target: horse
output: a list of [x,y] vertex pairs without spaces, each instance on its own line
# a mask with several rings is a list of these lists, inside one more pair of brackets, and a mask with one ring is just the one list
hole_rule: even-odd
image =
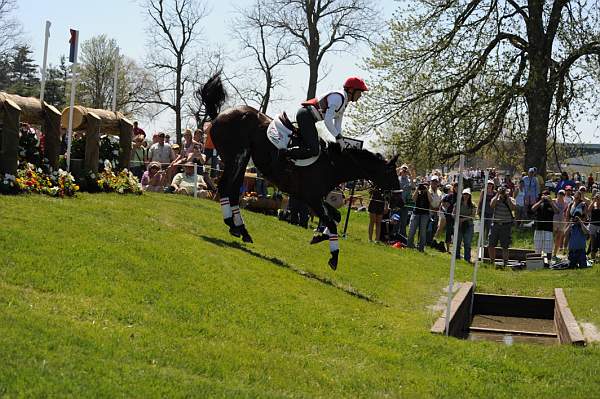
[[249,243],[253,242],[240,213],[239,205],[240,189],[250,157],[264,176],[281,190],[307,204],[320,219],[321,223],[326,227],[324,232],[313,237],[311,244],[329,240],[330,254],[329,265],[333,270],[337,269],[339,254],[337,227],[341,217],[339,212],[324,201],[324,197],[339,184],[360,179],[368,179],[383,190],[399,190],[399,182],[396,172],[397,156],[387,162],[379,155],[363,149],[348,148],[343,150],[339,144],[334,142],[326,144],[321,140],[321,154],[312,165],[299,167],[279,158],[277,149],[267,137],[267,129],[273,119],[249,106],[238,106],[220,111],[227,96],[218,72],[199,89],[198,94],[211,121],[211,138],[224,164],[224,171],[218,183],[218,190],[224,223],[229,227],[229,233]]

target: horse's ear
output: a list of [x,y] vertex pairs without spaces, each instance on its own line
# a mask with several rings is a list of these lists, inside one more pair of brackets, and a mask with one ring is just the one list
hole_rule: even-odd
[[399,157],[399,155],[397,154],[388,161],[388,164],[391,165],[395,166],[397,161]]

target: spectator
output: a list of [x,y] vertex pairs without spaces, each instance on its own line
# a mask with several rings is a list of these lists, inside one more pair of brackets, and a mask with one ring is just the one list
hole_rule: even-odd
[[572,221],[567,228],[565,233],[568,237],[568,251],[569,267],[587,267],[586,248],[586,242],[589,232],[582,219],[583,215],[577,207],[572,216]]
[[585,185],[581,185],[578,190],[581,193],[581,197],[582,201],[586,203],[586,206],[589,206],[591,203],[591,201],[586,197],[587,189]]
[[133,122],[132,135],[135,137],[139,135],[141,135],[143,136],[143,140],[145,140],[146,136],[146,134],[144,130],[138,127],[138,122],[136,121]]
[[574,201],[573,192],[573,186],[569,185],[568,184],[565,188],[565,200],[569,206]]
[[557,184],[555,189],[557,193],[561,190],[566,190],[567,185],[572,187],[575,186],[575,182],[573,180],[569,179],[569,174],[565,171],[561,172],[561,177]]
[[160,134],[159,132],[155,132],[154,134],[153,132],[152,140],[152,144],[155,144],[159,142],[159,134]]
[[452,241],[453,233],[454,216],[453,215],[454,211],[454,207],[458,198],[458,183],[456,182],[452,184],[452,185],[447,194],[442,198],[442,203],[441,207],[446,211],[444,211],[445,223],[445,240],[447,252],[451,253],[450,252],[450,245]]
[[201,175],[197,174],[194,177],[194,168],[197,166],[193,163],[189,162],[183,165],[184,171],[176,174],[172,181],[171,185],[173,188],[175,194],[194,195],[194,189],[197,185],[197,196],[200,198],[211,198],[211,193],[207,190],[207,186]]
[[488,251],[492,264],[495,264],[496,254],[496,247],[499,241],[502,249],[503,261],[503,266],[506,267],[508,263],[508,259],[509,255],[508,250],[511,242],[512,234],[513,212],[516,208],[514,199],[508,195],[505,187],[501,186],[492,200],[490,204],[491,208],[494,209],[492,226],[490,228]]
[[440,208],[442,196],[442,193],[439,188],[439,176],[433,175],[431,177],[429,191],[431,198],[431,208],[429,225],[427,230],[428,234],[427,240],[427,244],[431,244],[437,231],[439,222]]
[[192,138],[192,132],[189,128],[184,131],[183,138],[181,154],[185,156],[187,156],[193,149],[194,141]]
[[566,216],[568,204],[565,200],[566,192],[562,189],[558,191],[558,197],[554,200],[554,204],[558,211],[554,214],[553,223],[554,249],[554,255],[553,260],[556,261],[558,260],[558,256],[559,250],[564,252],[564,232],[566,228]]
[[[197,143],[204,143],[203,131],[199,128],[195,130],[193,136],[193,141],[195,141]],[[208,122],[207,124],[209,124]]]
[[412,183],[410,172],[408,169],[408,165],[404,164],[398,169],[400,188],[402,191],[402,198],[405,205],[400,211],[400,215],[401,219],[398,227],[400,235],[406,236],[406,229],[408,222],[408,209],[407,205],[411,202],[411,196],[413,181]]
[[149,161],[154,162],[158,162],[161,164],[169,164],[174,161],[176,157],[174,152],[169,144],[165,142],[165,133],[162,132],[158,134],[158,142],[152,145],[149,150],[148,157]]
[[516,187],[510,175],[506,174],[502,183],[503,184],[506,186],[509,191],[509,192],[511,196],[513,192],[514,193]]
[[180,155],[180,146],[177,144],[175,143],[171,145],[171,147],[174,153],[176,158]]
[[588,208],[587,213],[588,218],[590,221],[589,227],[590,237],[590,251],[592,259],[595,261],[598,250],[600,246],[600,194],[595,194],[591,203]]
[[141,134],[134,137],[131,155],[130,164],[130,169],[133,174],[140,180],[141,180],[145,167],[147,160],[146,151],[142,145],[143,141],[143,137]]
[[581,217],[587,214],[587,205],[583,198],[582,193],[578,190],[573,197],[573,201],[568,207],[568,217],[572,220],[576,213],[580,213]]
[[461,244],[464,244],[464,258],[467,262],[471,263],[471,244],[473,236],[473,218],[475,214],[475,206],[472,202],[471,190],[469,188],[465,188],[462,193],[460,208],[459,223],[456,252],[456,258],[460,260],[460,252]]
[[524,186],[524,205],[527,211],[528,216],[531,211],[531,206],[536,202],[538,197],[540,193],[540,186],[538,181],[535,175],[536,169],[532,167],[528,171],[528,175],[523,178]]
[[587,185],[588,191],[591,191],[593,187],[594,183],[594,180],[593,175],[594,174],[590,173],[587,179]]
[[143,174],[141,182],[142,188],[143,191],[158,192],[163,192],[163,174],[161,171],[161,167],[160,163],[156,162],[150,162],[147,167],[147,171]]
[[527,217],[526,209],[524,202],[524,183],[521,178],[515,192],[514,191],[514,196],[516,208],[517,216],[516,214],[517,221],[517,225],[520,225]]
[[171,135],[167,134],[165,136],[165,143],[170,145],[170,136]]
[[432,198],[431,193],[427,190],[427,186],[423,183],[420,183],[412,196],[415,206],[410,221],[410,225],[408,239],[408,247],[414,248],[414,238],[417,228],[419,229],[419,236],[418,251],[423,252],[427,241],[427,227],[429,222]]
[[308,228],[309,214],[309,210],[308,205],[294,197],[290,196],[289,199],[288,208],[290,212],[289,223],[293,225],[297,225],[304,228]]
[[[204,131],[204,148],[203,150],[206,157],[205,163],[210,164],[211,171],[210,176],[214,178],[217,174],[218,160],[218,155],[212,140],[210,133],[211,126],[212,126],[210,122],[206,122],[203,127]],[[198,132],[198,130],[195,131]]]
[[480,218],[480,222],[484,222],[484,245],[488,244],[487,243],[487,239],[492,221],[493,213],[494,212],[490,205],[491,201],[495,194],[495,184],[493,180],[488,180],[486,187],[486,195],[485,214],[483,215],[481,214],[482,210],[484,195],[485,194],[481,193],[478,204],[477,209],[477,214]]
[[532,210],[535,214],[534,246],[536,253],[544,253],[550,264],[553,251],[553,227],[554,215],[560,211],[555,202],[551,200],[549,191],[545,190],[540,196],[540,200],[532,206]]
[[373,227],[375,227],[375,242],[379,242],[381,237],[381,224],[385,208],[385,203],[382,191],[377,188],[373,188],[370,193],[371,195],[369,204],[368,209],[370,219],[369,221],[368,232],[369,242],[372,242],[373,231]]

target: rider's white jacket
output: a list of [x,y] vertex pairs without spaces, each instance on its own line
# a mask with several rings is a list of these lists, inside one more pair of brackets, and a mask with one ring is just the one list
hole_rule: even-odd
[[341,136],[342,131],[342,120],[345,109],[348,102],[346,91],[332,91],[319,97],[319,104],[322,118],[329,132],[335,137]]

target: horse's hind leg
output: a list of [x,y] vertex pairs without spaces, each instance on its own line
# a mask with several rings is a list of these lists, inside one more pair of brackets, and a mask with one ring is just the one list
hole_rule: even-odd
[[230,228],[230,233],[237,237],[242,237],[243,242],[253,242],[253,241],[246,228],[242,217],[240,211],[239,207],[240,189],[243,183],[245,172],[250,156],[249,150],[244,150],[238,155],[233,163],[233,168],[231,178],[231,183],[229,186],[229,191],[228,196],[231,209],[232,217]]
[[335,219],[337,215],[332,215],[329,209],[325,204],[323,199],[313,201],[309,204],[318,217],[319,215],[320,221],[327,227],[322,235],[317,235],[313,237],[311,244],[317,243],[328,239],[329,241],[330,252],[331,256],[328,262],[329,266],[334,270],[337,269],[339,254],[339,245],[337,231],[337,224]]

